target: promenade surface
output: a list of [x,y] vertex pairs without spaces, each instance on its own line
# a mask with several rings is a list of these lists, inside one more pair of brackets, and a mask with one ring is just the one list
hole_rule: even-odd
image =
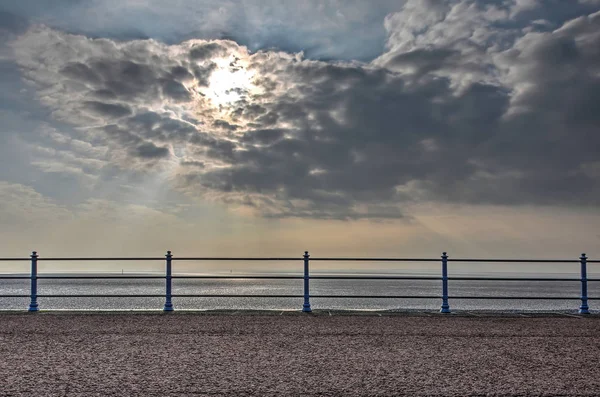
[[0,396],[146,396],[197,395],[266,396],[374,396],[401,395],[456,396],[479,395],[600,395],[600,316],[554,315],[527,315],[406,313],[401,314],[377,313],[348,314],[324,311],[311,315],[283,312],[174,313],[170,314],[126,313],[0,313]]

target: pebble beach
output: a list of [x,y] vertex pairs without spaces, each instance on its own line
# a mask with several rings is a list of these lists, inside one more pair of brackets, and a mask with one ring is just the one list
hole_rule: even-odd
[[600,395],[600,315],[581,316],[570,314],[508,314],[464,313],[441,315],[433,312],[405,313],[351,313],[324,311],[307,314],[296,312],[237,312],[159,313],[80,313],[74,312],[0,313],[0,396],[319,396],[461,396],[474,395],[511,396]]

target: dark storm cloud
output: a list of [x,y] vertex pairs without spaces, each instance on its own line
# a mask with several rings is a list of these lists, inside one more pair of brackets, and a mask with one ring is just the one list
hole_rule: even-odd
[[169,73],[173,80],[186,81],[193,79],[193,76],[188,69],[182,66],[175,66],[173,67],[172,67]]
[[191,100],[190,95],[182,82],[193,80],[195,72],[201,79],[206,80],[210,74],[211,69],[204,71],[193,71],[182,65],[163,68],[159,65],[152,65],[152,55],[148,53],[145,59],[135,62],[128,60],[90,59],[85,62],[73,62],[68,64],[60,70],[61,74],[71,80],[83,83],[95,88],[94,95],[101,98],[115,98],[131,100],[156,97],[161,94],[167,98],[179,102],[185,102]]
[[102,116],[107,116],[113,118],[119,118],[131,114],[131,109],[124,105],[104,103],[95,101],[84,101],[84,107]]
[[[102,86],[97,88],[105,88],[115,93],[118,97],[130,99],[138,98],[143,95],[155,95],[158,87],[156,83],[158,79],[157,73],[151,65],[138,63],[126,60],[120,61],[94,60],[90,62],[89,68],[101,77]],[[88,80],[88,82],[93,84],[95,82]]]
[[[303,198],[314,189],[339,191],[356,200],[376,200],[393,198],[395,186],[405,183],[414,178],[428,178],[438,172],[440,161],[457,157],[464,164],[465,143],[477,145],[477,140],[470,140],[467,135],[474,133],[462,127],[479,121],[478,104],[488,102],[490,96],[498,96],[497,91],[483,87],[464,94],[460,101],[451,98],[452,93],[442,80],[412,89],[407,88],[403,79],[378,70],[352,69],[327,65],[310,68],[297,74],[307,86],[302,99],[274,104],[277,112],[302,129],[250,131],[243,136],[244,150],[233,153],[235,168],[213,179],[220,181],[230,181],[227,186],[241,184],[241,191],[257,186],[257,190],[272,189],[283,186],[294,190],[295,197]],[[420,142],[432,138],[445,150],[432,155]],[[445,114],[454,114],[458,128],[449,134]],[[332,107],[343,109],[342,124],[331,115]],[[317,77],[327,84],[312,86],[312,81]],[[434,103],[441,95],[445,95],[448,103]],[[504,96],[504,106],[508,104],[508,97]],[[495,117],[502,116],[502,108]],[[461,167],[455,166],[456,171],[461,171]],[[459,145],[454,144],[451,140],[457,140]],[[465,134],[463,139],[456,134]]]
[[78,62],[73,62],[65,66],[60,72],[64,75],[70,78],[84,82],[93,84],[97,84],[101,82],[101,76],[90,68],[90,67],[82,63]]
[[215,120],[212,125],[217,128],[222,128],[231,131],[235,131],[238,127],[235,125],[231,124],[226,121],[222,120]]
[[[274,133],[274,142],[258,138],[263,131],[247,132],[241,140],[244,150],[232,152],[231,169],[206,171],[197,182],[209,188],[227,192],[271,194],[279,198],[280,210],[268,216],[309,215],[313,217],[372,217],[374,212],[354,212],[353,207],[362,205],[423,200],[514,205],[519,204],[598,205],[600,175],[591,164],[598,164],[600,98],[598,50],[600,16],[596,14],[574,21],[560,32],[527,35],[515,44],[515,48],[499,53],[497,67],[510,69],[503,86],[476,82],[456,93],[449,78],[439,77],[423,81],[389,73],[381,70],[313,63],[288,66],[299,96],[282,95],[265,108],[278,114],[279,120],[297,127],[286,132],[287,139],[279,140],[281,132]],[[422,50],[409,53],[397,60],[431,70],[446,66],[455,52]],[[335,216],[324,198],[315,192],[338,192],[346,201],[335,205],[346,210]],[[305,200],[323,211],[306,211],[285,202],[292,199]],[[529,87],[516,95],[511,89],[521,85]]]
[[164,95],[176,101],[181,102],[188,102],[191,98],[186,88],[179,82],[171,80],[162,80],[161,85],[162,91]]
[[118,125],[113,124],[100,128],[98,131],[108,137],[113,149],[117,153],[123,150],[128,154],[125,158],[115,159],[113,163],[122,167],[143,168],[151,168],[161,159],[169,157],[170,155],[169,149],[163,146],[159,146],[134,132],[132,130],[119,127]]
[[256,144],[269,145],[283,138],[285,131],[280,129],[274,130],[260,130],[250,131],[244,134],[240,141],[245,143]]
[[150,142],[146,142],[134,148],[134,154],[138,157],[149,159],[163,158],[168,156],[169,152],[167,148],[163,147],[159,147]]
[[179,164],[186,167],[192,167],[205,168],[205,163],[200,161],[191,161],[181,160]]
[[145,111],[137,114],[122,121],[122,125],[130,131],[134,132],[145,139],[151,139],[166,143],[175,142],[185,142],[189,140],[192,135],[196,133],[196,128],[189,124],[182,121],[173,119],[167,116],[161,115],[155,112]]
[[114,142],[123,147],[136,147],[144,141],[140,137],[132,133],[128,130],[123,129],[114,123],[110,125],[104,126],[101,130]]
[[[533,204],[574,205],[600,205],[600,136],[600,13],[582,15],[551,31],[531,27],[533,23],[514,28],[530,9],[513,2],[498,8],[491,2],[456,1],[439,8],[426,8],[423,2],[409,1],[403,15],[393,15],[385,20],[390,34],[389,52],[370,64],[310,61],[291,54],[264,51],[249,55],[231,42],[182,44],[171,49],[149,41],[130,43],[111,54],[115,43],[81,41],[70,45],[88,56],[83,59],[49,60],[50,67],[36,71],[25,55],[20,63],[42,87],[55,77],[47,71],[55,67],[61,77],[60,88],[44,97],[51,109],[73,106],[74,112],[88,112],[105,117],[106,126],[99,128],[113,144],[127,151],[136,166],[149,166],[169,156],[172,144],[181,166],[175,177],[176,186],[191,193],[219,199],[225,203],[250,207],[267,217],[303,217],[328,219],[399,218],[404,204],[419,201],[513,205]],[[260,92],[244,87],[228,87],[227,92],[239,94],[239,99],[215,107],[201,90],[218,67],[212,57],[223,55],[224,48],[246,61]],[[70,96],[83,92],[83,106],[70,104]],[[73,36],[63,35],[60,40],[75,41]],[[463,15],[465,23],[448,15]],[[72,124],[83,123],[73,116]]]
[[221,45],[217,43],[206,43],[208,44],[197,45],[193,47],[190,51],[190,58],[197,61],[199,60],[201,61],[205,60],[210,59],[216,56],[221,56],[226,54],[226,48]]
[[420,75],[432,72],[448,66],[457,66],[460,62],[460,53],[456,51],[445,49],[419,49],[407,52],[402,52],[392,57],[387,64],[388,67],[405,69],[411,70],[415,73]]

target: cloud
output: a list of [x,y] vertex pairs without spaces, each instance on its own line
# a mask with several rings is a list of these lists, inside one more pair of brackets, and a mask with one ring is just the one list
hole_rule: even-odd
[[419,201],[505,205],[597,205],[600,191],[597,163],[600,68],[598,14],[583,14],[552,29],[538,20],[556,21],[533,2],[496,3],[467,1],[438,2],[408,1],[400,12],[386,17],[385,25],[389,35],[387,52],[371,63],[307,60],[301,55],[272,50],[253,52],[231,40],[192,40],[169,46],[152,40],[115,41],[68,34],[45,27],[33,27],[11,44],[24,75],[37,89],[39,99],[61,121],[76,126],[81,141],[94,141],[108,148],[108,160],[125,170],[163,170],[169,174],[169,184],[192,197],[214,200],[267,217],[294,217],[324,219],[390,219],[406,217],[404,207]]
[[[7,256],[23,257],[33,250],[37,250],[42,256],[84,256],[129,255],[133,252],[145,253],[151,255],[162,255],[168,249],[177,250],[177,247],[200,247],[206,249],[203,242],[198,242],[198,236],[204,232],[194,227],[200,218],[205,223],[214,223],[210,215],[183,211],[178,206],[167,203],[148,205],[137,203],[126,203],[96,198],[88,199],[76,205],[66,206],[26,185],[0,181],[0,245]],[[22,265],[16,265],[5,270],[23,271]],[[65,269],[64,264],[48,264],[54,269]],[[211,236],[205,235],[201,240],[210,241]],[[183,212],[183,216],[178,216],[178,212]],[[119,269],[123,264],[115,264]],[[144,269],[148,270],[147,262]]]
[[0,181],[0,223],[17,227],[35,227],[36,222],[50,223],[64,221],[72,219],[72,215],[70,211],[64,207],[45,197],[30,187],[15,183]]
[[168,156],[169,152],[167,148],[163,147],[159,147],[150,142],[145,143],[141,144],[135,148],[134,154],[140,157],[145,158],[159,158]]
[[303,51],[311,57],[334,59],[357,59],[368,60],[378,55],[383,48],[385,31],[381,22],[386,14],[398,10],[403,1],[393,0],[379,0],[376,8],[361,0],[308,0],[294,3],[292,10],[289,3],[273,0],[264,0],[259,3],[245,0],[202,0],[191,2],[183,0],[172,0],[167,4],[159,0],[151,0],[142,2],[114,0],[91,0],[84,2],[65,0],[56,0],[50,3],[42,4],[34,0],[21,0],[17,2],[5,2],[1,7],[13,15],[61,30],[93,37],[105,37],[120,41],[152,38],[172,45],[191,38],[202,39],[232,39],[254,50],[275,48],[291,52]]
[[508,50],[527,32],[551,32],[554,27],[560,26],[572,19],[597,12],[598,8],[584,2],[564,2],[552,0],[512,0],[500,2],[494,2],[479,0],[451,0],[442,2],[422,0],[408,0],[400,11],[386,15],[385,26],[388,32],[387,51],[374,61],[375,64],[400,72],[422,76],[439,76],[449,78],[455,88],[467,87],[474,82],[483,82],[499,85],[501,76],[493,59],[493,55]]
[[210,60],[214,56],[222,56],[227,54],[226,48],[218,44],[213,42],[214,43],[209,43],[198,45],[193,46],[189,54],[191,59],[196,60]]
[[131,109],[124,105],[105,103],[94,101],[84,101],[84,106],[93,112],[101,116],[104,116],[112,118],[118,118],[132,114],[131,113]]

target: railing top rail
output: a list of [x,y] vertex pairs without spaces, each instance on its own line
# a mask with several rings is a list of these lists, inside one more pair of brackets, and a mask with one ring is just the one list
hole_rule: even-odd
[[37,259],[39,261],[118,261],[165,261],[165,256],[159,257],[48,257],[38,256]]
[[[578,263],[581,261],[578,259],[483,259],[461,258],[452,258],[448,257],[448,262],[491,262],[498,263],[496,262],[505,263]],[[587,262],[593,262],[588,260]]]
[[[447,262],[470,262],[493,263],[579,263],[580,259],[496,259],[474,258],[456,258],[448,257]],[[294,261],[303,260],[304,256],[290,257],[182,257],[172,256],[172,261]],[[366,257],[362,258],[342,257],[310,257],[310,261],[337,261],[342,262],[346,261],[369,262],[439,262],[442,258],[370,258]],[[157,257],[48,257],[38,256],[37,261],[165,261],[165,256]],[[0,258],[0,262],[9,261],[28,261],[32,258]],[[600,260],[595,260],[587,259],[587,263],[600,263]]]
[[311,257],[310,260],[313,261],[354,261],[377,262],[432,262],[438,262],[442,259],[438,258],[361,258],[339,257]]
[[28,261],[32,258],[26,257],[28,258],[0,258],[0,261]]
[[[172,256],[172,261],[265,261],[296,261],[305,259],[301,256],[295,257],[182,257]],[[37,261],[129,261],[142,261],[165,260],[165,257],[49,257],[38,256]],[[357,261],[372,262],[376,261],[401,262],[439,262],[440,258],[351,258],[343,257],[339,258],[315,257],[311,257],[310,261]],[[0,261],[27,261],[32,258],[0,258]]]
[[242,261],[240,260],[249,261],[296,261],[305,259],[301,256],[295,257],[179,257],[173,256],[172,260],[182,261],[186,260],[201,261],[208,261],[212,260],[217,261]]

